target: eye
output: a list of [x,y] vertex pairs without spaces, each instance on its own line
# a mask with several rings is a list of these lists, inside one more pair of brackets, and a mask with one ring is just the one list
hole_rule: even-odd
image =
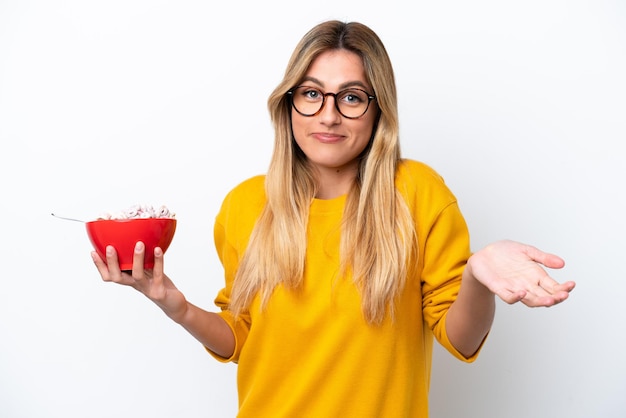
[[314,88],[306,87],[301,87],[303,88],[299,88],[300,93],[306,100],[313,101],[318,101],[322,99],[323,95],[320,91]]
[[338,94],[339,100],[344,103],[350,105],[360,105],[368,100],[366,92],[356,89],[352,89],[350,90],[344,90]]

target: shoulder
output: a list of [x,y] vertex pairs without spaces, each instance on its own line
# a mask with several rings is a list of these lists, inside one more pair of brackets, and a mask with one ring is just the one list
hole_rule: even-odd
[[409,159],[402,159],[398,165],[397,174],[397,178],[409,182],[420,182],[418,181],[428,182],[443,183],[443,178],[435,169],[423,162]]
[[225,201],[230,200],[237,200],[243,198],[247,200],[254,199],[265,199],[265,175],[258,175],[249,178],[239,183],[230,190],[226,196]]
[[420,240],[419,249],[424,250],[427,241],[432,254],[432,249],[437,248],[433,253],[438,253],[442,250],[449,251],[457,244],[461,246],[459,250],[463,257],[467,257],[467,226],[458,204],[456,197],[446,184],[443,177],[431,167],[424,163],[408,160],[403,160],[398,167],[396,175],[396,187],[399,193],[403,196],[416,223],[417,235]]
[[223,216],[228,213],[237,213],[240,217],[243,212],[250,212],[250,215],[258,214],[264,205],[266,200],[265,195],[265,175],[258,175],[249,178],[241,182],[231,189],[224,198],[220,212]]
[[432,195],[440,195],[441,198],[455,200],[453,194],[445,183],[444,179],[435,169],[423,162],[408,159],[404,159],[399,162],[396,174],[396,186],[401,193],[405,194]]
[[413,160],[403,159],[399,164],[396,173],[396,177],[395,184],[398,191],[404,198],[412,213],[419,219],[434,219],[444,210],[457,202],[456,197],[446,184],[443,177],[434,169],[425,163]]

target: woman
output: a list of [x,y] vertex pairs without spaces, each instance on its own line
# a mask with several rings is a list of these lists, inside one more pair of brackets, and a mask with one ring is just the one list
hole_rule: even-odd
[[103,279],[134,287],[158,305],[172,319],[187,329],[217,360],[238,362],[239,417],[424,417],[428,415],[428,391],[433,337],[459,360],[474,361],[492,325],[496,294],[507,303],[521,302],[529,306],[550,306],[566,300],[575,283],[557,283],[540,267],[562,268],[563,259],[511,240],[494,243],[472,255],[467,228],[455,198],[437,173],[425,164],[400,158],[396,90],[392,67],[381,40],[363,24],[329,21],[318,25],[305,35],[291,56],[284,78],[267,101],[275,129],[275,149],[267,175],[247,179],[226,196],[215,224],[215,244],[225,270],[226,284],[215,300],[221,311],[213,314],[189,303],[163,272],[163,252],[156,248],[154,270],[143,270],[144,244],[137,244],[132,274],[120,272],[114,248],[107,248],[106,263],[93,252],[92,257]]

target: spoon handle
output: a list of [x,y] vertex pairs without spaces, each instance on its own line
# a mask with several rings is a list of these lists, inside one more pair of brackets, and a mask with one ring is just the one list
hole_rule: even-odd
[[84,221],[82,220],[71,218],[60,216],[53,213],[51,213],[51,215],[57,218],[65,220],[79,222],[84,223]]

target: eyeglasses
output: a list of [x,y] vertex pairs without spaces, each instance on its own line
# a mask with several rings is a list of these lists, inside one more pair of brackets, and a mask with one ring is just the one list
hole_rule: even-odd
[[376,100],[376,97],[358,88],[350,88],[334,93],[329,92],[325,93],[317,88],[308,86],[297,86],[285,93],[290,96],[293,108],[301,115],[308,117],[317,115],[324,107],[326,97],[330,96],[334,97],[335,108],[344,117],[350,119],[355,119],[364,115],[367,111],[372,100]]

